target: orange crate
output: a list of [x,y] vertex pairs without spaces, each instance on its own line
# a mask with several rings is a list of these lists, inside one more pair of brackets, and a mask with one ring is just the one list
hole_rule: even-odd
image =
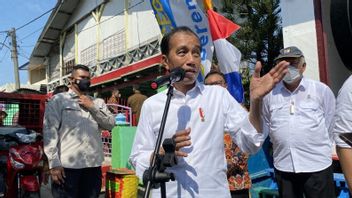
[[124,169],[111,169],[113,170],[107,172],[106,175],[106,189],[105,194],[107,198],[136,198],[137,196],[138,184],[138,178],[135,174],[135,172],[127,169],[122,168]]

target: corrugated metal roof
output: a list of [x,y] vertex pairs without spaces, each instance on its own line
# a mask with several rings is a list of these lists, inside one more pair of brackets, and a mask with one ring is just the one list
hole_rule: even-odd
[[49,54],[52,47],[55,43],[56,45],[59,40],[60,34],[65,27],[66,22],[67,23],[78,4],[80,0],[59,0],[56,5],[51,14],[38,40],[32,52],[30,59],[29,68],[34,68],[39,66],[43,64],[45,57]]

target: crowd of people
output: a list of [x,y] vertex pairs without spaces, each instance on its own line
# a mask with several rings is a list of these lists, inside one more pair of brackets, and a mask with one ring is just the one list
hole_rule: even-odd
[[[307,66],[303,52],[296,47],[289,47],[281,50],[274,67],[264,76],[260,76],[261,63],[257,61],[250,85],[250,108],[247,109],[236,101],[227,90],[226,79],[220,71],[211,71],[205,78],[204,83],[197,82],[197,77],[201,68],[201,48],[200,41],[196,34],[187,27],[178,27],[163,37],[160,45],[162,54],[161,63],[168,71],[180,66],[185,72],[184,80],[173,84],[174,92],[170,105],[163,138],[172,138],[175,142],[175,155],[178,160],[178,164],[166,170],[175,174],[176,180],[166,183],[167,197],[250,197],[251,180],[248,171],[248,155],[258,152],[268,135],[273,146],[274,170],[280,197],[305,198],[313,197],[330,198],[335,196],[331,154],[336,141],[337,153],[349,187],[352,188],[352,148],[339,138],[341,133],[352,132],[352,98],[351,94],[352,76],[347,80],[341,89],[336,101],[332,90],[323,83],[306,78],[303,74]],[[70,86],[59,89],[47,103],[44,122],[44,150],[48,159],[49,171],[52,181],[52,192],[54,197],[98,197],[101,186],[101,166],[103,158],[102,144],[100,134],[100,130],[110,130],[115,126],[114,116],[103,100],[89,96],[90,76],[89,68],[83,65],[75,65],[70,78]],[[139,87],[133,86],[134,94],[128,98],[128,104],[138,119],[138,125],[130,157],[131,162],[140,178],[146,169],[150,166],[167,96],[165,90],[148,98],[140,93]],[[114,90],[108,103],[118,103],[121,96],[118,90]],[[152,189],[152,197],[160,197],[160,189]],[[161,146],[158,155],[164,155],[165,151]]]

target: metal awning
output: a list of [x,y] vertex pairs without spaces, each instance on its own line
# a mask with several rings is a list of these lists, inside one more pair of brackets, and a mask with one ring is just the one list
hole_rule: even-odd
[[46,58],[50,52],[53,45],[57,45],[59,40],[60,34],[64,29],[66,24],[77,6],[80,0],[59,0],[56,5],[51,14],[32,52],[30,59],[29,65],[28,67],[29,69],[37,67],[43,64],[45,56]]

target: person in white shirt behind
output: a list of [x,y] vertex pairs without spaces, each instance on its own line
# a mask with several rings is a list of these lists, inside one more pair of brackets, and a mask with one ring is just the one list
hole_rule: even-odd
[[269,135],[273,146],[273,155],[275,171],[275,175],[278,185],[280,197],[291,198],[328,198],[335,197],[332,164],[332,142],[333,136],[329,129],[331,126],[335,108],[335,96],[329,87],[320,82],[308,79],[302,75],[306,68],[306,63],[302,51],[293,46],[280,50],[280,54],[276,59],[278,62],[284,60],[290,63],[289,71],[281,82],[267,95],[263,98],[263,131],[265,135]]
[[[225,198],[230,196],[226,173],[226,161],[224,153],[224,131],[228,131],[238,146],[244,151],[250,153],[257,152],[264,140],[261,130],[261,99],[286,75],[288,63],[284,61],[275,66],[267,75],[260,77],[261,65],[258,61],[250,86],[251,108],[249,114],[229,93],[225,88],[218,86],[206,86],[196,81],[201,65],[201,47],[200,40],[194,32],[187,27],[178,27],[164,36],[161,42],[162,64],[169,70],[179,67],[185,70],[185,78],[181,81],[174,84],[175,89],[171,102],[165,127],[163,139],[173,137],[176,143],[175,154],[178,158],[178,164],[166,170],[175,174],[176,181],[166,182],[167,197],[218,197]],[[149,98],[144,102],[131,153],[130,160],[136,169],[137,175],[142,179],[143,172],[150,166],[150,160],[153,153],[167,96],[165,91]],[[160,189],[152,190],[152,197],[160,197]],[[163,154],[163,149],[158,153]]]
[[352,150],[350,145],[349,145],[339,137],[340,134],[347,133],[352,133],[352,74],[345,82],[339,92],[337,98],[335,120],[333,131],[335,137],[336,149],[343,172],[350,190],[352,189]]

